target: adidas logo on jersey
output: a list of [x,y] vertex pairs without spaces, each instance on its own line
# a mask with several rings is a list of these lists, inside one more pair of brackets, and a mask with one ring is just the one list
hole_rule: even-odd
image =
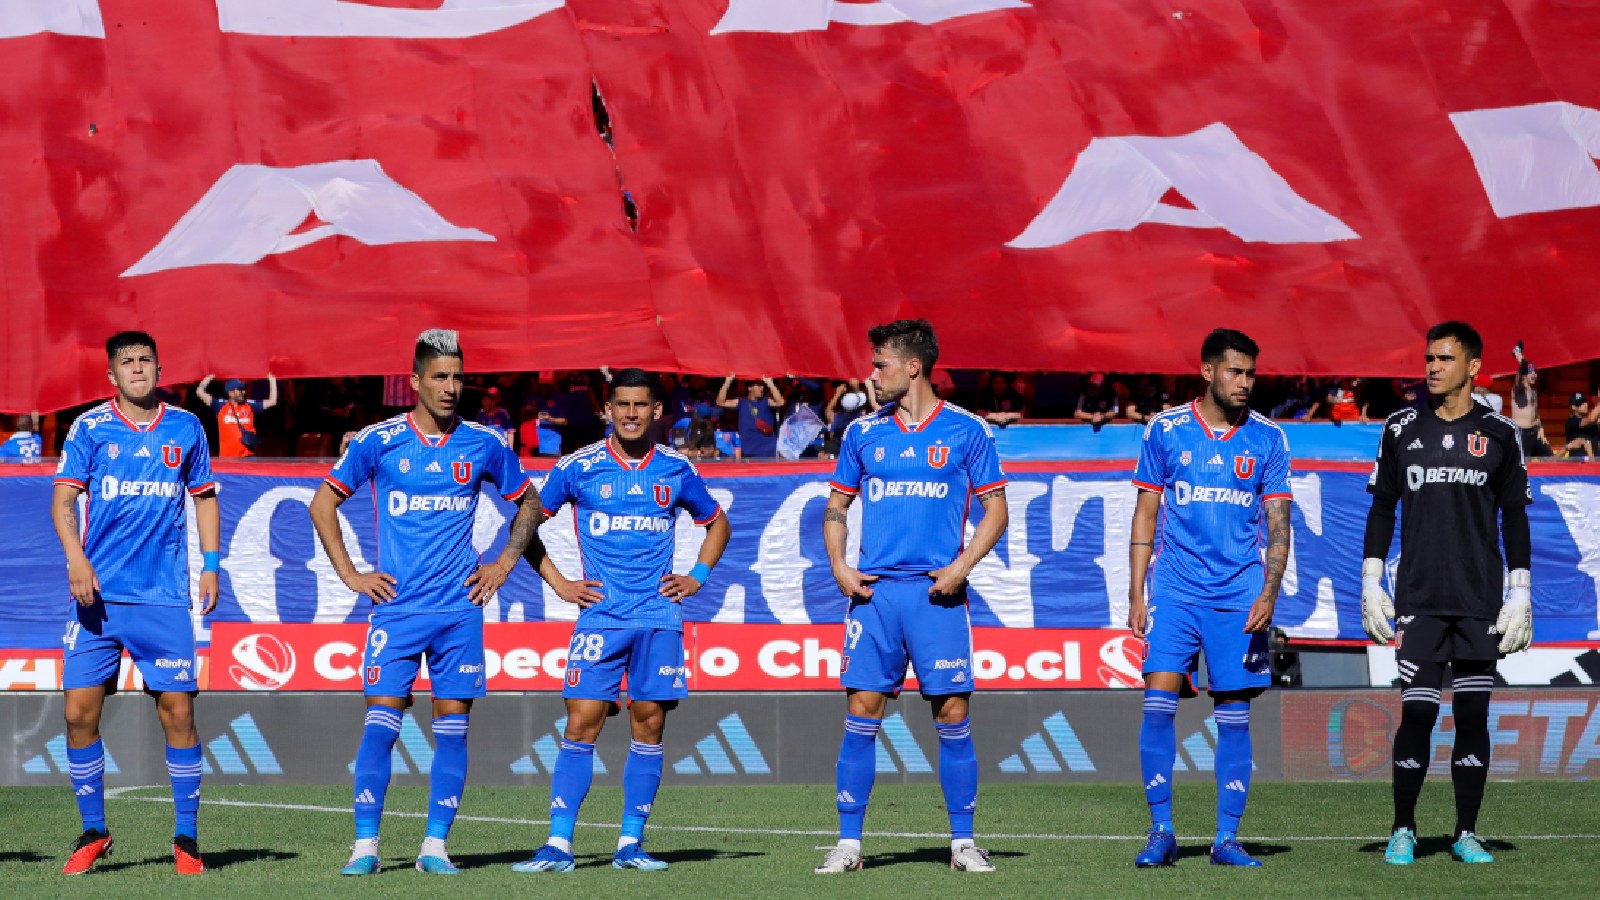
[[1408,758],[1403,760],[1396,761],[1395,765],[1400,768],[1409,769],[1420,769],[1422,766],[1417,760]]
[[915,458],[916,454],[915,450],[908,446],[900,455],[901,458]]
[[1248,790],[1241,780],[1236,779],[1229,782],[1225,785],[1225,789],[1238,792],[1245,792]]
[[1221,465],[1223,461],[1219,454],[1212,457],[1208,464],[1211,465]]
[[640,496],[644,493],[640,485],[635,484],[630,487],[627,493],[630,496]]
[[375,797],[370,790],[364,788],[355,798],[355,802],[359,804],[371,804],[376,803]]
[[1484,763],[1479,760],[1474,754],[1469,754],[1468,756],[1454,762],[1454,765],[1468,767],[1483,767]]
[[1416,450],[1423,449],[1423,445],[1419,438],[1413,441],[1407,448],[1409,450]]
[[149,458],[151,455],[147,447],[141,446],[139,450],[133,455],[137,458]]
[[1146,783],[1145,788],[1149,790],[1153,789],[1160,785],[1167,783],[1167,779],[1162,775],[1158,773],[1152,780]]
[[435,804],[453,809],[459,809],[460,804],[458,796],[451,796],[439,801]]
[[429,473],[442,473],[442,468],[437,461],[432,461],[424,470]]

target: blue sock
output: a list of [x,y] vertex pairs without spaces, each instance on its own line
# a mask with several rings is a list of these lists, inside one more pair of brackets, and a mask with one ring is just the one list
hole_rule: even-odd
[[370,706],[366,712],[364,729],[357,756],[354,777],[354,810],[356,838],[362,840],[377,838],[387,789],[391,779],[391,753],[401,727],[402,712],[396,709],[384,706]]
[[166,747],[166,760],[175,808],[175,824],[174,835],[197,839],[197,824],[203,763],[203,749],[198,743],[192,747],[184,748]]
[[1145,792],[1153,826],[1172,831],[1172,774],[1176,755],[1175,718],[1179,699],[1176,693],[1147,688],[1144,696],[1142,725],[1139,738],[1140,761]]
[[1215,761],[1215,775],[1218,792],[1217,807],[1217,832],[1221,835],[1235,836],[1246,807],[1253,767],[1253,753],[1249,725],[1249,702],[1235,702],[1218,705],[1215,709],[1215,719],[1218,731],[1218,743]]
[[556,764],[552,774],[550,815],[551,819],[550,837],[563,840],[570,846],[581,806],[591,786],[594,768],[594,744],[562,740]]
[[876,759],[875,740],[881,725],[881,720],[846,715],[844,732],[836,768],[836,805],[840,816],[840,839],[861,840],[865,816],[876,773]]
[[98,739],[94,743],[82,748],[67,747],[66,751],[71,782],[82,821],[84,830],[108,831],[106,824],[103,781],[104,763],[104,749],[102,741]]
[[977,800],[979,772],[975,747],[971,737],[970,717],[958,723],[949,725],[935,723],[940,742],[939,761],[939,776],[947,807],[952,840],[969,839],[973,837],[973,822]]
[[430,772],[430,792],[426,836],[443,840],[447,838],[463,796],[468,766],[467,734],[470,716],[464,714],[450,714],[432,719],[432,729],[437,744]]
[[623,839],[641,840],[662,778],[664,751],[663,745],[632,741],[623,774],[623,802],[624,806],[621,833]]

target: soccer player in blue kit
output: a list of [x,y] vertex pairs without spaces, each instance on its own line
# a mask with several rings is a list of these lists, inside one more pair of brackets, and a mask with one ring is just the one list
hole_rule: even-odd
[[[123,331],[107,340],[108,374],[116,396],[79,416],[70,428],[54,481],[52,519],[67,560],[69,588],[73,601],[64,638],[64,686],[69,772],[84,828],[62,872],[80,875],[112,851],[112,838],[106,824],[103,781],[105,754],[99,731],[105,696],[115,690],[121,655],[126,648],[156,703],[167,746],[166,758],[175,807],[174,858],[179,874],[199,874],[205,870],[196,839],[203,757],[193,717],[196,669],[185,520],[187,498],[194,498],[194,519],[205,564],[197,582],[203,614],[211,612],[217,602],[220,536],[220,518],[205,433],[194,415],[161,402],[156,392],[160,370],[155,340],[145,332]],[[84,523],[78,517],[79,495],[86,495]]]
[[[455,411],[464,384],[463,357],[456,332],[434,329],[421,333],[415,347],[411,383],[419,398],[415,410],[361,430],[319,488],[310,508],[312,521],[336,573],[350,590],[370,597],[373,603],[362,668],[367,709],[354,775],[355,845],[342,875],[367,875],[379,871],[379,827],[391,772],[391,755],[424,653],[432,686],[432,728],[437,744],[431,768],[427,826],[415,868],[431,874],[456,874],[445,844],[463,795],[468,762],[467,735],[471,701],[486,694],[482,607],[505,581],[536,528],[537,495],[502,432],[459,419]],[[379,568],[366,574],[356,571],[345,545],[337,510],[357,489],[370,481],[378,520]],[[481,564],[472,544],[476,505],[483,484],[492,482],[506,499],[520,503],[505,547],[496,562]]]
[[[1130,539],[1129,628],[1148,643],[1143,670],[1146,685],[1139,751],[1152,826],[1135,862],[1141,868],[1174,864],[1178,849],[1172,822],[1172,774],[1176,752],[1174,721],[1181,687],[1199,653],[1204,653],[1218,737],[1214,774],[1218,790],[1216,832],[1210,856],[1213,865],[1259,866],[1237,842],[1238,825],[1245,810],[1253,767],[1248,704],[1271,684],[1268,632],[1290,548],[1290,456],[1283,430],[1247,406],[1256,378],[1257,343],[1239,331],[1218,328],[1205,338],[1200,349],[1204,396],[1154,416],[1147,425],[1133,483],[1139,490]],[[1264,565],[1260,537],[1264,513],[1267,537]],[[1146,574],[1150,574],[1150,601],[1146,599]]]
[[[614,430],[610,436],[559,460],[541,488],[540,522],[569,502],[574,504],[583,577],[566,580],[537,540],[528,548],[528,559],[563,600],[581,607],[569,648],[563,693],[568,718],[552,776],[549,837],[530,859],[512,867],[520,873],[569,872],[575,867],[572,842],[580,808],[590,788],[594,767],[594,745],[609,714],[614,713],[626,675],[632,740],[623,773],[623,817],[613,867],[657,872],[668,864],[645,853],[641,840],[662,777],[665,716],[685,697],[682,601],[698,592],[725,551],[732,529],[692,462],[669,447],[651,444],[647,436],[663,410],[657,386],[643,370],[631,368],[618,371],[610,384],[606,410]],[[680,508],[707,531],[695,564],[687,575],[671,574],[676,524]]]
[[[849,602],[841,669],[848,710],[835,774],[841,837],[814,872],[832,875],[861,869],[863,826],[876,769],[875,741],[890,697],[902,688],[909,658],[924,697],[929,701],[940,741],[939,772],[952,834],[950,866],[958,871],[992,872],[995,868],[973,838],[979,769],[967,711],[973,686],[971,629],[966,596],[966,578],[1007,528],[1006,483],[989,426],[974,415],[940,400],[929,383],[939,350],[932,326],[926,320],[901,320],[869,329],[875,385],[884,407],[851,423],[843,437],[824,520],[824,537],[835,580]],[[859,567],[847,562],[848,508],[859,495],[864,499]],[[984,511],[970,543],[965,543],[965,520],[974,494]]]

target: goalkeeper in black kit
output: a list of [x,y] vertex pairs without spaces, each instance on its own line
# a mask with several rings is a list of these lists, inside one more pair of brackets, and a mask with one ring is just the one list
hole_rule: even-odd
[[[1452,855],[1467,863],[1493,863],[1475,832],[1491,759],[1488,712],[1498,657],[1526,649],[1532,638],[1530,570],[1531,543],[1527,508],[1533,499],[1517,428],[1509,420],[1472,400],[1471,385],[1481,366],[1482,341],[1476,330],[1459,321],[1431,327],[1426,338],[1427,403],[1388,416],[1367,490],[1374,496],[1365,531],[1362,602],[1364,630],[1379,645],[1394,640],[1402,688],[1402,715],[1393,748],[1394,823],[1384,860],[1402,866],[1414,862],[1417,828],[1414,810],[1430,764],[1431,740],[1447,666],[1450,671],[1455,734],[1451,765],[1457,815]],[[1393,604],[1382,588],[1385,561],[1394,532],[1397,502],[1402,506],[1401,551]]]

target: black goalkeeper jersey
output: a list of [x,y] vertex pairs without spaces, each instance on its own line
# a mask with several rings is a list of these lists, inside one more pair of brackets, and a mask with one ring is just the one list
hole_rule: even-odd
[[1448,615],[1496,618],[1502,604],[1504,571],[1499,536],[1499,508],[1530,505],[1532,495],[1517,428],[1508,419],[1477,403],[1462,418],[1445,422],[1428,406],[1400,410],[1387,418],[1367,490],[1378,498],[1398,498],[1401,506],[1401,553],[1395,593],[1397,615]]

